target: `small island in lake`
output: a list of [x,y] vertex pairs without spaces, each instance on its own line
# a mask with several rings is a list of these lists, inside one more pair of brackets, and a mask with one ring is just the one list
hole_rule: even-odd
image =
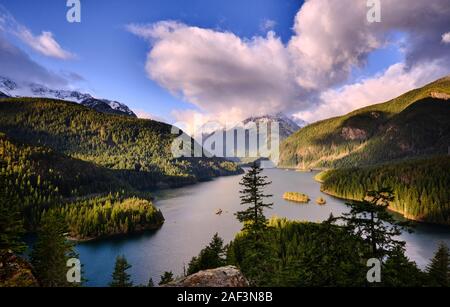
[[283,194],[283,199],[294,202],[301,203],[309,203],[310,199],[308,195],[296,192],[287,192]]
[[319,205],[326,205],[326,200],[324,198],[320,197],[316,200],[316,203]]

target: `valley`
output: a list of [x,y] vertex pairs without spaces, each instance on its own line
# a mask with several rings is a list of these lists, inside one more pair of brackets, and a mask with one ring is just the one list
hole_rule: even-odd
[[[243,171],[237,163],[223,158],[172,158],[171,145],[179,135],[173,133],[170,125],[100,108],[98,104],[107,102],[91,99],[88,104],[45,98],[4,97],[0,99],[0,164],[3,198],[20,211],[27,233],[34,233],[46,217],[61,216],[67,225],[67,236],[76,243],[76,249],[88,272],[89,287],[107,285],[116,253],[124,254],[141,269],[132,272],[138,282],[142,284],[149,275],[155,280],[169,270],[181,275],[183,268],[216,231],[228,242],[239,244],[239,224],[233,214],[239,210],[239,180]],[[398,213],[397,220],[405,218],[426,223],[417,225],[415,234],[403,232],[400,238],[406,242],[406,254],[423,268],[440,242],[450,242],[448,229],[450,208],[448,201],[450,159],[445,155],[449,129],[449,79],[445,78],[386,103],[355,111],[341,118],[335,118],[301,127],[284,118],[280,166],[288,169],[268,169],[264,172],[272,182],[267,192],[273,195],[274,210],[265,210],[282,236],[292,228],[305,233],[297,239],[286,237],[286,242],[302,240],[313,233],[323,236],[327,226],[323,224],[331,215],[340,216],[349,212],[343,199],[360,201],[366,192],[388,186],[392,188],[396,197],[390,204],[390,209]],[[350,244],[349,239],[333,228],[342,244]],[[311,170],[316,168],[326,169],[321,174]],[[257,118],[261,123],[275,118]],[[192,148],[201,146],[191,139]]]

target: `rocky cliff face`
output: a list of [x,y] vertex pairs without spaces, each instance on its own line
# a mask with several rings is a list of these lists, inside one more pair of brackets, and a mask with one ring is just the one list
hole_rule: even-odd
[[240,270],[233,266],[227,266],[225,267],[203,271],[197,273],[176,281],[164,286],[165,287],[237,287],[235,288],[244,287],[250,286],[247,280],[240,271]]

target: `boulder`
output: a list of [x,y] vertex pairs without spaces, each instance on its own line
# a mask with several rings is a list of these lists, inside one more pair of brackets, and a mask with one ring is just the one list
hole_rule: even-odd
[[235,288],[244,287],[248,287],[249,285],[248,281],[240,271],[239,269],[233,266],[228,266],[215,269],[202,271],[186,277],[163,286],[164,287],[237,287]]
[[35,277],[32,272],[32,268],[30,264],[22,258],[18,257],[12,253],[8,253],[0,258],[0,287],[35,287],[39,286],[37,281]]

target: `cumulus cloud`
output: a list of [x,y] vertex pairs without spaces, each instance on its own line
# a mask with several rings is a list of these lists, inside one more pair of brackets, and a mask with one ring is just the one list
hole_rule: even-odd
[[305,3],[296,16],[294,28],[295,34],[289,43],[288,47],[296,63],[297,75],[297,80],[300,86],[318,89],[338,84],[346,81],[353,67],[362,66],[366,63],[368,55],[373,51],[386,45],[393,32],[400,32],[406,34],[405,57],[409,67],[421,62],[443,57],[450,60],[450,53],[448,48],[444,48],[440,42],[440,36],[444,29],[450,28],[450,0],[419,1],[397,0],[381,0],[382,16],[382,23],[368,23],[367,18],[367,12],[366,1],[342,0],[338,1],[320,0],[310,0]]
[[172,22],[163,22],[148,26],[131,25],[128,30],[153,42],[153,47],[148,55],[146,67],[149,76],[171,92],[187,100],[202,109],[212,113],[239,113],[243,116],[259,113],[266,113],[288,106],[296,101],[294,77],[290,74],[288,53],[280,39],[273,32],[269,32],[266,37],[256,37],[248,40],[244,40],[231,33],[214,31]]
[[[420,1],[396,0],[382,0],[382,23],[369,23],[366,18],[368,9],[365,1],[343,0],[336,1],[322,0],[309,0],[304,3],[294,20],[294,34],[287,44],[283,44],[273,31],[261,36],[245,39],[231,33],[199,28],[171,21],[164,21],[148,25],[128,25],[129,31],[148,40],[152,44],[147,57],[146,68],[149,77],[168,90],[194,104],[203,113],[217,117],[230,118],[279,112],[311,112],[311,107],[331,108],[326,95],[347,97],[336,101],[328,114],[334,115],[352,107],[358,107],[373,99],[368,99],[377,92],[370,92],[370,86],[384,76],[393,82],[398,78],[400,85],[392,89],[387,89],[378,94],[378,101],[427,81],[437,75],[425,67],[438,59],[443,67],[449,67],[450,55],[448,44],[442,44],[442,34],[450,29],[450,9],[449,0]],[[405,61],[387,70],[383,75],[374,77],[374,82],[364,81],[368,86],[357,84],[344,87],[354,67],[362,67],[366,64],[370,53],[391,43],[395,33],[402,33]],[[346,100],[359,98],[350,94],[356,89],[369,91],[357,101]],[[450,72],[449,68],[443,73]]]
[[55,39],[53,33],[48,31],[44,31],[39,35],[34,35],[28,28],[16,21],[16,20],[5,8],[0,5],[0,31],[12,34],[16,36],[31,48],[37,52],[45,56],[66,60],[75,58],[74,54],[62,48],[59,43]]

